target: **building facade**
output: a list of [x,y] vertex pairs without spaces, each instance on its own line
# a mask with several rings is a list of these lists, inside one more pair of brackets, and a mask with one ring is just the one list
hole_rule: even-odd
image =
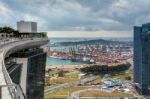
[[36,33],[37,31],[37,23],[36,22],[26,21],[20,21],[18,22],[17,23],[17,30],[21,33]]
[[21,78],[19,80],[19,85],[20,85],[27,98],[28,99],[44,99],[44,90],[45,78],[45,74],[46,58],[46,54],[47,53],[43,52],[43,49],[37,48],[29,48],[31,49],[26,49],[13,54],[11,56],[16,58],[16,63],[19,64],[23,64],[21,65],[22,69],[21,67],[21,72],[17,72],[20,73],[20,76],[16,76]]
[[134,81],[138,89],[141,94],[145,95],[149,94],[150,77],[150,23],[146,23],[148,24],[143,24],[141,27],[137,26],[134,27]]

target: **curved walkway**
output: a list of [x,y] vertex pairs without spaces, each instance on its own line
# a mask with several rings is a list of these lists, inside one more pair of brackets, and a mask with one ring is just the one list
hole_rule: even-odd
[[7,71],[5,66],[4,59],[10,55],[10,54],[23,49],[33,47],[40,46],[48,43],[48,39],[46,39],[42,38],[44,39],[28,40],[23,40],[12,42],[8,44],[6,44],[2,46],[1,45],[0,52],[0,67],[1,65],[0,72],[0,85],[1,89],[0,90],[1,92],[0,99],[25,99],[25,96],[22,91],[20,87],[19,86],[14,84],[11,79]]

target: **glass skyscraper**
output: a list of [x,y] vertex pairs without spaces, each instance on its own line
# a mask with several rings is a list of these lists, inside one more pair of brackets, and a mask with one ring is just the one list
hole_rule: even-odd
[[145,23],[147,24],[143,24],[141,27],[137,26],[134,27],[134,81],[137,86],[138,89],[140,93],[144,95],[149,94],[150,77],[150,23]]
[[[13,68],[17,67],[14,65],[19,65],[17,69],[12,73],[11,74],[12,79],[14,82],[15,83],[20,85],[27,98],[28,99],[44,99],[44,93],[45,75],[46,58],[46,54],[47,53],[43,52],[43,49],[35,47],[36,48],[25,49],[12,54],[11,55],[15,60],[17,64],[13,65],[11,65],[12,63],[12,61],[9,67],[12,66],[13,66],[12,69]],[[11,70],[11,67],[10,69],[8,67],[8,71]]]

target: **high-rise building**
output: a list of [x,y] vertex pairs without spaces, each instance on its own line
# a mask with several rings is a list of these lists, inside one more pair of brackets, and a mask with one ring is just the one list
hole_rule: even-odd
[[45,77],[45,73],[46,57],[46,53],[42,51],[44,50],[40,48],[31,48],[29,49],[25,49],[21,51],[19,51],[11,55],[13,57],[15,57],[15,62],[17,63],[16,65],[12,65],[12,61],[9,67],[12,66],[12,69],[11,68],[8,68],[8,71],[13,70],[13,68],[16,68],[17,66],[17,69],[11,73],[11,75],[13,82],[20,85],[24,93],[27,98],[28,99],[44,99],[44,91]]
[[148,24],[143,24],[141,27],[137,26],[134,27],[134,81],[136,85],[136,87],[140,93],[144,95],[149,94],[150,77],[150,23],[146,23]]
[[17,30],[21,33],[36,33],[37,31],[37,23],[36,22],[26,21],[20,21],[18,22],[17,23]]

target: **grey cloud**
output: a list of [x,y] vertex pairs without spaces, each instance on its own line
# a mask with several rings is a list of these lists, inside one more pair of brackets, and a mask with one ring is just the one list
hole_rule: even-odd
[[[149,13],[150,5],[150,1],[148,0],[97,0],[29,0],[1,0],[2,3],[7,5],[8,10],[12,11],[11,17],[7,17],[1,16],[1,19],[5,17],[5,20],[1,20],[1,25],[5,24],[9,24],[10,21],[12,25],[13,27],[15,22],[22,19],[27,20],[31,20],[38,21],[39,26],[40,30],[99,30],[118,31],[123,30],[121,31],[127,30],[131,31],[134,24],[135,25],[142,24],[142,23],[147,21],[148,23],[150,20],[150,11]],[[0,12],[0,15],[2,15],[2,12]]]

